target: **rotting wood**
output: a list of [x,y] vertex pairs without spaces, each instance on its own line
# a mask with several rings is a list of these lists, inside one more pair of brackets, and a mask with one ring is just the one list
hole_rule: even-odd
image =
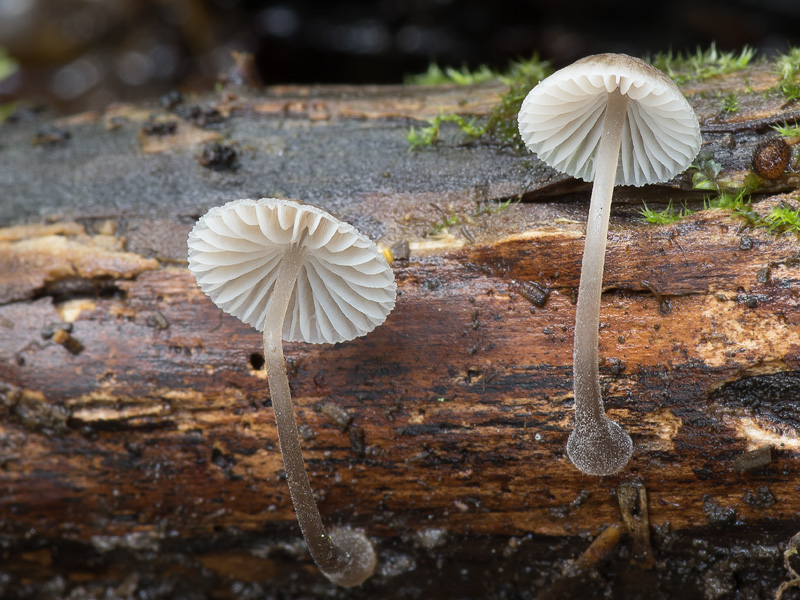
[[543,589],[537,596],[537,600],[557,600],[563,598],[571,597],[576,580],[587,575],[590,569],[599,567],[611,557],[618,547],[622,532],[622,527],[616,523],[607,527],[596,537],[585,551],[573,562],[569,563],[561,578],[556,580],[551,587]]
[[[438,115],[438,105],[480,114],[489,109],[502,86],[427,90],[404,88],[279,88],[260,94],[203,96],[197,104],[216,106],[226,121],[203,128],[156,107],[121,107],[58,121],[73,134],[57,144],[32,146],[38,122],[2,125],[0,232],[0,462],[2,543],[11,582],[108,581],[137,590],[150,577],[177,579],[215,597],[242,597],[235,589],[328,590],[310,567],[294,523],[270,412],[258,333],[216,309],[198,290],[185,265],[185,237],[199,213],[234,197],[284,193],[314,202],[354,222],[384,246],[402,248],[394,265],[401,296],[386,324],[364,338],[335,346],[287,345],[292,387],[312,480],[327,521],[347,520],[376,538],[383,570],[358,595],[400,596],[416,585],[432,596],[480,597],[501,589],[544,589],[586,545],[582,538],[622,520],[615,489],[636,480],[647,485],[655,555],[668,568],[694,559],[681,540],[699,540],[709,548],[749,548],[750,566],[737,557],[710,574],[696,570],[697,589],[723,574],[757,568],[765,586],[785,578],[777,546],[798,529],[800,425],[795,396],[800,372],[800,250],[797,237],[743,228],[722,211],[699,212],[671,226],[649,226],[637,217],[641,202],[700,201],[686,174],[663,187],[618,190],[609,241],[600,335],[601,374],[609,413],[632,434],[636,448],[630,468],[618,477],[594,480],[578,473],[563,454],[571,416],[571,340],[587,188],[548,170],[530,156],[487,145],[441,147],[410,154],[404,138],[411,118]],[[723,116],[714,97],[692,97],[703,122],[705,148],[723,165],[723,178],[743,182],[753,150],[769,133],[768,125],[796,116],[796,107],[755,93],[742,100],[740,114]],[[223,139],[237,148],[239,169],[216,173],[195,162],[208,139]],[[796,173],[763,185],[755,209],[763,213],[784,201],[798,206]],[[750,73],[715,79],[718,89],[764,88],[775,76],[760,66]],[[734,469],[740,454],[769,444],[775,445],[774,462],[744,473]],[[187,135],[146,136],[142,126],[172,118]],[[646,576],[626,574],[605,581],[617,593]],[[745,501],[766,485],[774,503]],[[610,573],[627,573],[627,559],[611,559]],[[309,576],[307,589],[290,580],[299,572]],[[660,575],[660,590],[670,590],[672,579]],[[441,590],[444,573],[458,581]],[[519,199],[498,211],[498,200]]]
[[790,579],[784,582],[782,582],[775,594],[775,600],[782,600],[786,591],[791,588],[800,587],[800,575],[791,560],[798,556],[798,548],[800,545],[800,533],[796,533],[788,543],[786,550],[784,552],[784,565],[786,569],[790,574]]

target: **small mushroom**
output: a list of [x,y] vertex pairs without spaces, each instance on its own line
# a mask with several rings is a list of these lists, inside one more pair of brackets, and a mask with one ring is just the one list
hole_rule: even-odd
[[584,58],[544,79],[525,98],[519,114],[519,132],[527,147],[552,167],[575,177],[594,182],[590,203],[576,313],[574,352],[575,427],[568,440],[567,454],[578,469],[589,475],[609,475],[618,472],[628,463],[632,450],[631,437],[616,423],[605,416],[599,382],[598,361],[598,330],[605,248],[614,185],[642,185],[665,181],[686,169],[698,153],[701,141],[698,120],[692,108],[676,86],[665,74],[639,59],[619,54],[601,54]]
[[373,242],[350,225],[315,207],[289,200],[268,198],[259,200],[239,200],[212,209],[198,221],[188,238],[189,266],[202,290],[222,309],[263,332],[266,369],[288,484],[300,527],[313,558],[323,573],[332,581],[343,586],[359,585],[373,574],[376,558],[372,543],[361,533],[347,528],[333,529],[329,535],[323,524],[305,469],[293,408],[281,340],[315,343],[336,343],[364,335],[383,322],[395,304],[396,286],[391,268]]

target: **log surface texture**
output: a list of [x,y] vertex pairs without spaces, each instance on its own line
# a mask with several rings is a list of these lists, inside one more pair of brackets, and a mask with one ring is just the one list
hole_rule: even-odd
[[[797,235],[746,227],[724,210],[699,211],[669,226],[647,225],[638,214],[643,202],[660,209],[670,200],[702,209],[703,194],[691,190],[691,170],[662,186],[617,189],[607,253],[600,335],[601,375],[608,412],[631,433],[636,448],[630,465],[616,478],[587,478],[573,467],[563,451],[571,425],[572,330],[589,187],[548,169],[532,155],[496,144],[468,143],[450,128],[437,146],[409,152],[406,137],[410,125],[443,112],[484,115],[505,89],[497,83],[472,87],[274,88],[185,99],[198,110],[180,113],[153,105],[120,107],[55,121],[33,114],[0,127],[0,598],[533,598],[538,597],[769,598],[789,575],[782,554],[800,526],[800,248]],[[316,572],[299,535],[282,470],[258,332],[221,312],[200,292],[186,266],[185,236],[201,213],[230,199],[279,195],[303,199],[346,219],[386,248],[408,242],[408,259],[396,252],[397,305],[385,324],[363,338],[333,346],[286,344],[291,384],[311,478],[325,521],[363,528],[374,541],[380,558],[376,576],[356,590],[337,589]],[[756,144],[776,135],[768,126],[798,117],[800,107],[767,90],[778,83],[770,65],[758,64],[746,71],[683,86],[702,123],[703,150],[722,165],[721,177],[738,186],[747,174]],[[788,172],[755,192],[752,207],[762,214],[784,201],[798,208],[798,175]],[[197,162],[205,146],[216,141],[235,149],[235,168],[214,169]],[[741,91],[739,112],[724,113],[719,95]]]

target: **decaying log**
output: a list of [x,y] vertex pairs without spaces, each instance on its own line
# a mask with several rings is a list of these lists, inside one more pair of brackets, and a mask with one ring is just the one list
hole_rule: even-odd
[[[498,144],[466,143],[451,129],[437,147],[409,152],[405,134],[414,121],[449,111],[485,115],[505,88],[489,84],[468,88],[275,88],[192,98],[180,112],[153,106],[126,106],[55,121],[33,115],[0,126],[0,477],[0,595],[7,598],[56,597],[250,598],[284,594],[294,597],[552,597],[551,585],[579,598],[600,595],[704,598],[767,597],[789,575],[782,565],[784,545],[800,527],[800,244],[796,235],[748,228],[724,211],[700,211],[671,225],[651,226],[640,219],[641,202],[703,204],[688,172],[664,186],[618,189],[608,247],[600,338],[601,372],[608,411],[631,433],[636,447],[630,467],[615,478],[587,478],[571,466],[563,451],[570,428],[572,331],[588,188],[545,167],[532,156]],[[230,199],[276,195],[302,198],[350,221],[386,248],[395,247],[398,305],[385,324],[364,338],[332,346],[287,344],[291,382],[312,480],[325,520],[363,528],[376,541],[379,573],[358,590],[336,590],[313,569],[299,536],[281,466],[257,331],[220,312],[197,288],[185,262],[185,237],[199,214]],[[747,71],[683,86],[701,118],[705,152],[723,165],[722,176],[732,187],[744,181],[755,145],[774,134],[768,125],[800,117],[800,107],[766,91],[778,83],[769,64],[759,64]],[[625,533],[614,554],[567,568],[603,529],[624,525],[616,488],[641,489],[653,544],[646,571]],[[753,208],[763,214],[783,201],[798,207],[796,174],[761,183]],[[738,114],[723,113],[717,92],[741,91]],[[36,137],[53,129],[70,134]]]

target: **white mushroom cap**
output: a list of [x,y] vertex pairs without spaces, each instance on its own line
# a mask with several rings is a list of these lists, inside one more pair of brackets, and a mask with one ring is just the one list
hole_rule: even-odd
[[396,286],[391,268],[374,243],[348,223],[341,222],[321,209],[291,200],[268,198],[257,200],[238,200],[213,208],[198,221],[188,238],[189,266],[202,290],[224,311],[263,331],[267,303],[273,289],[282,257],[293,248],[301,250],[302,258],[281,334],[284,340],[314,343],[332,343],[349,340],[367,333],[383,322],[395,304]]
[[699,125],[694,111],[675,84],[662,72],[641,60],[629,56],[616,54],[600,54],[581,59],[544,79],[525,98],[519,114],[519,130],[524,143],[542,160],[555,169],[586,181],[594,180],[596,151],[602,134],[606,102],[609,93],[617,89],[630,99],[625,120],[615,185],[642,185],[665,181],[686,169],[699,151],[701,140]]

